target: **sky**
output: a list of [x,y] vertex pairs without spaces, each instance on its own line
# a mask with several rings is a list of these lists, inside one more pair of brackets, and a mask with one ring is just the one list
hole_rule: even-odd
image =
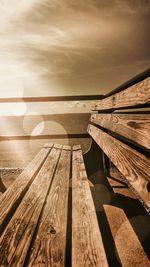
[[0,97],[42,96],[63,95],[103,94],[108,92],[135,75],[147,69],[150,65],[150,35],[149,31],[150,17],[150,0],[140,0],[42,0],[0,0]]

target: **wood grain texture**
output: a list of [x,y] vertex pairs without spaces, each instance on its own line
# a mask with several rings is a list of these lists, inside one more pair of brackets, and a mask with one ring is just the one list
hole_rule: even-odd
[[97,143],[108,157],[109,157],[112,162],[129,182],[133,188],[134,188],[141,198],[147,205],[150,210],[150,194],[147,189],[147,185],[150,180],[150,159],[142,154],[133,149],[127,145],[118,140],[106,133],[96,127],[92,125],[89,125],[88,130],[89,133],[92,137]]
[[68,201],[69,184],[70,170],[71,148],[64,146],[64,150],[62,152],[53,181],[42,216],[36,237],[32,245],[31,252],[29,259],[28,265],[29,267],[34,266],[52,266],[58,266],[62,267],[65,266],[65,260],[66,238],[67,219]]
[[51,182],[60,154],[60,150],[53,148],[52,149],[38,174],[29,189],[18,208],[6,228],[3,234],[0,239],[0,266],[9,267],[16,267],[23,266],[29,247],[33,235],[46,198]]
[[99,266],[107,267],[108,265],[105,253],[101,235],[99,228],[94,205],[87,177],[83,159],[82,152],[83,151],[74,149],[73,154],[73,164],[72,169],[73,167],[72,178],[72,266],[75,267],[88,267],[86,266],[101,267]]
[[145,148],[150,149],[150,114],[95,114],[91,115],[91,122],[101,126],[102,127],[112,131],[140,145]]
[[121,108],[135,106],[141,105],[144,104],[150,104],[150,77],[149,77],[144,80],[120,92],[113,95],[102,100],[95,101],[95,103],[93,107],[93,110],[103,110]]
[[121,266],[126,267],[136,266],[141,267],[150,267],[150,262],[138,238],[131,225],[129,220],[126,216],[126,215],[122,209],[117,207],[108,205],[104,205],[104,208],[105,212],[110,228],[118,254],[121,264]]
[[16,208],[17,208],[16,202],[17,203],[19,199],[23,197],[23,192],[24,194],[27,190],[29,186],[29,185],[34,178],[38,171],[39,171],[51,148],[43,148],[31,162],[17,178],[14,182],[0,198],[0,229],[7,216],[14,207]]

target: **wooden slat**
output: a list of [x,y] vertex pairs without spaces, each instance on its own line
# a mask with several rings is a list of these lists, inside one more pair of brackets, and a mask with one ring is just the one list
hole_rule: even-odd
[[0,266],[5,266],[18,267],[23,266],[29,247],[32,237],[45,201],[48,190],[58,161],[61,150],[53,148],[52,149],[38,174],[32,184],[12,218],[6,228],[0,239]]
[[78,151],[76,146],[73,152],[73,162],[72,185],[72,199],[73,197],[72,206],[72,232],[73,230],[72,237],[72,267],[78,267],[91,266],[98,267],[102,266],[104,267],[108,266],[101,235],[99,228],[93,201],[87,177],[82,155],[82,151],[79,147]]
[[92,137],[94,139],[104,152],[110,159],[113,163],[129,182],[133,188],[134,188],[141,198],[145,202],[149,209],[150,209],[150,194],[147,189],[147,185],[149,180],[150,180],[150,159],[142,154],[133,149],[127,145],[118,140],[106,133],[96,127],[92,125],[89,125],[88,130],[89,133]]
[[93,109],[96,110],[103,110],[121,108],[135,106],[146,104],[150,104],[150,77],[149,77],[144,80],[120,92],[113,95],[102,100],[95,101],[95,103]]
[[98,125],[114,132],[122,136],[127,138],[132,141],[148,149],[150,149],[150,114],[94,114],[92,115],[91,116],[91,121]]
[[81,145],[74,145],[73,147],[73,151],[77,150],[81,150]]
[[44,146],[44,148],[50,148],[54,145],[51,143],[46,143]]
[[67,217],[68,201],[69,184],[70,168],[71,152],[71,148],[67,146],[64,146],[61,155],[54,178],[50,192],[48,196],[46,205],[43,212],[42,217],[38,231],[35,239],[32,245],[28,266],[61,266],[61,267],[65,266],[65,260],[66,238]]
[[48,148],[43,148],[31,162],[17,178],[14,182],[0,198],[0,231],[2,228],[2,226],[8,216],[13,209],[14,211],[17,207],[16,203],[21,199],[27,190],[30,184],[41,167],[48,154],[49,153],[51,148],[50,147]]
[[142,267],[147,266],[145,267],[150,267],[150,262],[141,244],[128,219],[123,210],[117,207],[108,205],[104,205],[104,208],[105,212],[110,228],[118,254],[121,264],[121,266],[128,267],[135,266]]

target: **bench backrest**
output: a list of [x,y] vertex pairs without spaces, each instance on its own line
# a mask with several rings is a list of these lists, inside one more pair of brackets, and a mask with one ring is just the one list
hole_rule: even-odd
[[132,189],[149,213],[150,211],[150,196],[149,192],[150,180],[150,71],[146,73],[146,77],[140,77],[140,81],[134,83],[132,78],[132,85],[126,88],[115,90],[111,93],[107,95],[101,100],[96,101],[93,108],[94,112],[91,116],[88,128],[88,132],[100,147],[113,164],[115,165],[127,181]]

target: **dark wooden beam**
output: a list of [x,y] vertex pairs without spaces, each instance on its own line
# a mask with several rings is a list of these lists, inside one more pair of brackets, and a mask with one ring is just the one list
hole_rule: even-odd
[[18,98],[20,97],[10,98],[0,98],[0,103],[4,103],[21,102],[45,102],[62,101],[70,101],[87,100],[93,100],[102,99],[103,97],[103,95],[76,95],[74,96],[53,96],[37,97],[26,97]]
[[69,139],[67,138],[71,139],[74,138],[72,139],[85,138],[90,138],[89,134],[87,133],[76,134],[76,133],[74,134],[57,134],[41,135],[37,135],[33,136],[29,135],[6,135],[0,136],[0,141],[18,140],[30,140],[47,139]]

